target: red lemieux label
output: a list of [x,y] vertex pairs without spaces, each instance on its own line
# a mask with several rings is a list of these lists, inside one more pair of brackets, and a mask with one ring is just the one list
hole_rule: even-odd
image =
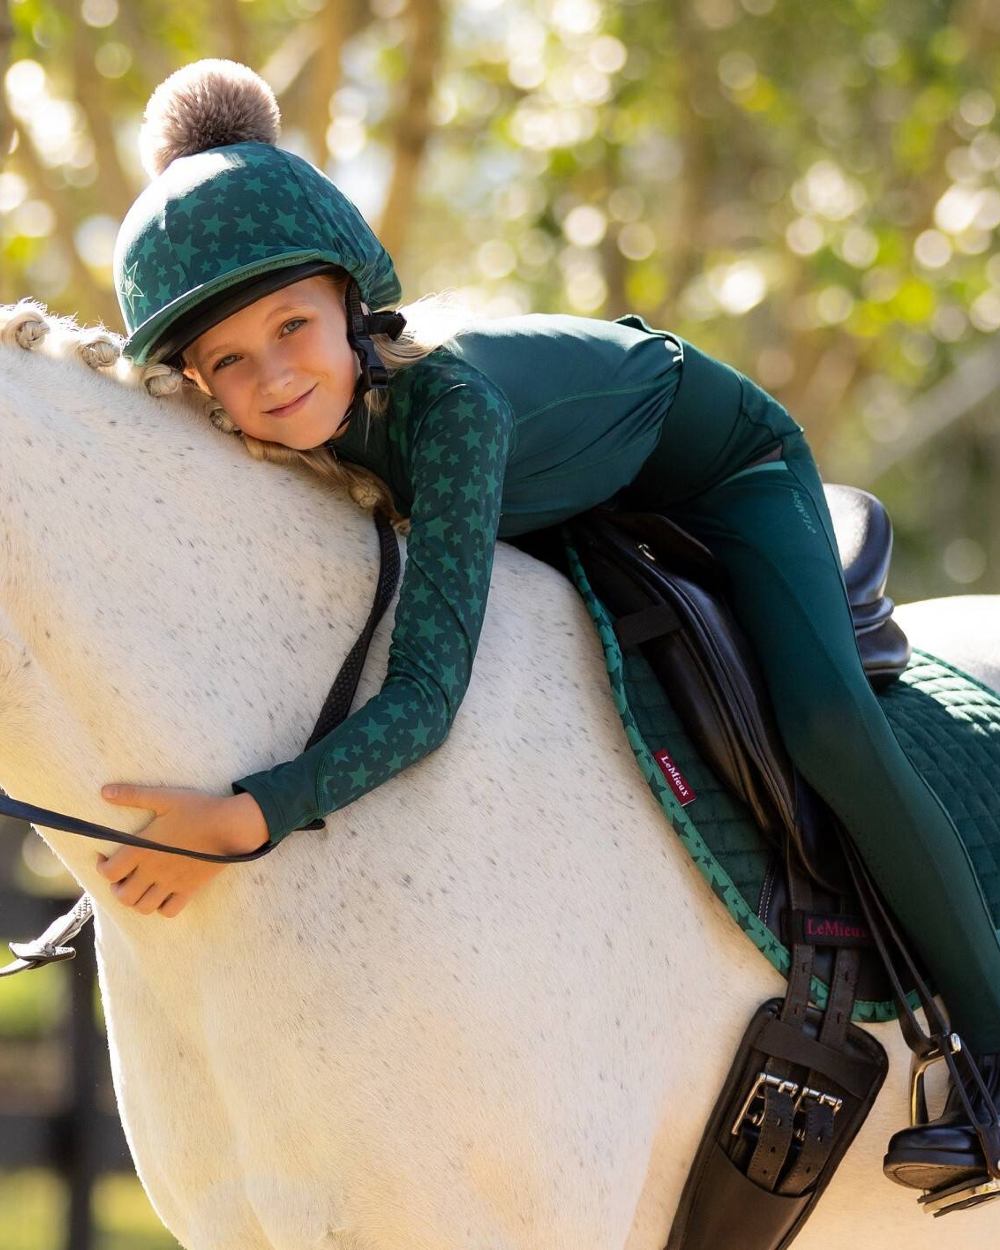
[[696,798],[696,794],[666,750],[661,749],[654,753],[654,757],[668,783],[682,806],[689,804]]

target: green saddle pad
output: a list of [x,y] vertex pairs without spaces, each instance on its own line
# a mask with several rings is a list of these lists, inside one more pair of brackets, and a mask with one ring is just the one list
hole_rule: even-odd
[[[591,589],[573,545],[567,541],[566,550],[572,576],[600,636],[614,700],[642,774],[696,865],[748,937],[780,973],[787,977],[791,954],[757,916],[758,904],[772,851],[745,805],[723,786],[695,748],[646,659],[634,648],[623,655],[613,628],[612,618]],[[1000,695],[945,661],[914,648],[907,669],[877,697],[906,755],[930,782],[951,816],[969,852],[996,926],[1000,928],[1000,705]],[[665,750],[697,797],[683,806],[666,779],[655,755]],[[887,1021],[899,1015],[895,1001],[856,1001],[853,1017],[857,1021]],[[828,986],[814,976],[811,996],[818,1005],[825,1006]]]

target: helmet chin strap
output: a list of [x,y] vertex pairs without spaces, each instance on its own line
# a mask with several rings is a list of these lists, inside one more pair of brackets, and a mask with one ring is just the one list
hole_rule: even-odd
[[357,283],[352,276],[348,282],[346,290],[347,338],[359,361],[361,372],[356,383],[350,410],[351,415],[359,411],[363,397],[369,390],[384,391],[388,388],[388,372],[371,338],[373,333],[384,333],[394,340],[398,338],[406,323],[405,317],[399,311],[388,312],[364,313]]

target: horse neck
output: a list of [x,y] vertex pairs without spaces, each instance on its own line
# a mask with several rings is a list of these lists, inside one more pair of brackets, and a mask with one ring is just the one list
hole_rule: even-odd
[[[364,614],[378,568],[373,526],[349,499],[303,469],[252,461],[242,449],[210,426],[180,397],[157,400],[75,363],[0,348],[0,759],[0,786],[18,798],[134,832],[148,823],[148,815],[101,802],[99,787],[109,781],[191,786],[229,795],[231,779],[298,755]],[[95,844],[54,832],[46,835],[71,872],[88,888],[94,876]]]

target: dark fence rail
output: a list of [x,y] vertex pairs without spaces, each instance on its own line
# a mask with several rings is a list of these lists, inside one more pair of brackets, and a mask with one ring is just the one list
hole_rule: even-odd
[[[59,976],[58,969],[68,970],[70,990],[65,1014],[59,1026],[57,1042],[62,1057],[58,1104],[25,1110],[20,1104],[13,1110],[0,1088],[0,1169],[5,1171],[34,1166],[51,1168],[64,1178],[69,1193],[64,1250],[93,1250],[94,1240],[91,1201],[94,1183],[103,1172],[134,1172],[121,1124],[115,1112],[106,1040],[95,1016],[96,960],[89,926],[75,942],[78,954],[71,962],[21,974],[26,977]],[[14,940],[30,940],[72,905],[72,900],[25,896],[0,888],[0,927]],[[20,1062],[30,1066],[30,1055],[25,1054]],[[0,997],[8,983],[0,978]]]

